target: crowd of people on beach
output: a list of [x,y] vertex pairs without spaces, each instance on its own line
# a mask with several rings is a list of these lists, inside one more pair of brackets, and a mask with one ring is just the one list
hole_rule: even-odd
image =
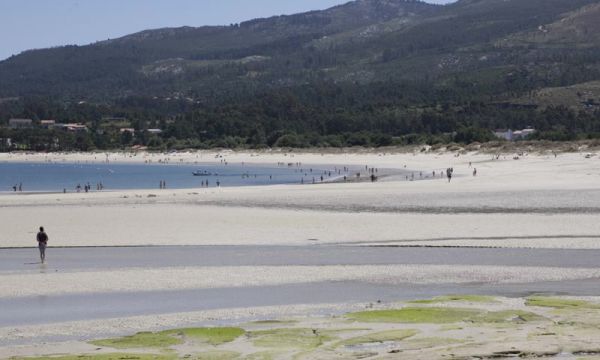
[[[92,189],[92,187],[90,183],[89,182],[86,184],[84,184],[83,188],[79,183],[75,188],[77,193],[80,193],[82,190],[86,193],[90,192]],[[102,182],[100,182],[95,185],[96,191],[100,191],[104,190],[104,186]],[[66,188],[65,190],[62,192],[66,192]]]

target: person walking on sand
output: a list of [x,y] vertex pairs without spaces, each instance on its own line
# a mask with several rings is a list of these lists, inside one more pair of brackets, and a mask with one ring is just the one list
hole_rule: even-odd
[[45,232],[43,227],[40,227],[37,236],[38,248],[39,248],[41,263],[44,264],[45,262],[45,252],[47,245],[48,239],[49,239],[46,233]]

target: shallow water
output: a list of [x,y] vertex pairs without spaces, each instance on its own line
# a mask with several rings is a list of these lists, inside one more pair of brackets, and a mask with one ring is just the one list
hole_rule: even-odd
[[[195,266],[213,267],[226,266],[318,266],[341,265],[390,265],[401,264],[448,265],[507,266],[556,267],[575,268],[596,268],[600,255],[600,250],[525,249],[465,248],[416,248],[394,247],[372,247],[316,245],[312,246],[177,246],[131,247],[69,248],[47,248],[49,263],[42,269],[47,272],[61,271],[143,268],[178,267]],[[41,270],[37,263],[38,249],[27,248],[25,249],[0,249],[0,272],[37,272]]]
[[[166,181],[167,187],[175,189],[200,188],[203,181],[208,181],[210,187],[215,187],[218,180],[222,187],[285,184],[300,184],[303,178],[305,183],[312,183],[313,178],[320,183],[322,174],[326,181],[338,176],[342,176],[346,173],[336,171],[344,166],[303,166],[251,165],[211,163],[185,164],[140,164],[106,163],[86,164],[62,163],[0,163],[0,192],[13,191],[13,186],[22,184],[22,190],[28,192],[62,192],[64,188],[69,192],[75,191],[77,184],[84,186],[89,183],[94,191],[98,183],[102,183],[106,190],[150,189],[159,187],[159,181]],[[193,176],[194,171],[209,172],[210,176]]]
[[[590,279],[516,284],[476,283],[423,285],[419,284],[389,284],[364,281],[334,281],[287,285],[164,291],[120,292],[10,298],[0,298],[0,327],[145,315],[163,314],[229,308],[297,304],[375,302],[379,300],[386,302],[421,299],[450,294],[474,294],[521,297],[534,293],[554,293],[586,296],[599,295],[600,279]],[[284,246],[199,246],[169,247],[48,249],[49,264],[44,266],[36,264],[37,249],[0,249],[0,271],[7,273],[40,272],[74,272],[106,269],[155,268],[178,266],[233,266],[262,265],[280,266],[291,265],[335,265],[409,264],[523,266],[540,267],[590,268],[595,266],[600,255],[600,250],[498,249],[393,248],[329,246],[288,247]]]

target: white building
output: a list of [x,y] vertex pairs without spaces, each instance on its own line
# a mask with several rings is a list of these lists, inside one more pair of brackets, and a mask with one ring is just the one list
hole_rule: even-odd
[[494,131],[494,135],[498,138],[503,139],[508,141],[512,141],[513,139],[513,131],[509,129],[499,129]]
[[525,128],[527,129],[513,131],[512,129],[506,129],[508,130],[500,129],[494,131],[494,135],[498,138],[510,141],[522,140],[526,139],[536,132],[536,130],[532,128]]
[[30,119],[19,119],[15,118],[9,120],[9,126],[11,129],[15,129],[32,128],[34,122]]

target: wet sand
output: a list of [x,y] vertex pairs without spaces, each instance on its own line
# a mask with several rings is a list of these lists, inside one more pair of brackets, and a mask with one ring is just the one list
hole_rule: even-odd
[[313,245],[309,246],[172,246],[138,247],[64,248],[49,248],[47,252],[50,260],[43,268],[36,260],[37,248],[19,249],[0,249],[0,273],[36,273],[42,271],[49,273],[55,272],[86,271],[133,268],[195,267],[258,266],[321,266],[344,265],[466,265],[491,266],[514,266],[588,268],[596,267],[600,258],[600,250],[558,249],[469,248],[451,248],[433,247],[427,248],[409,247],[324,245]]

